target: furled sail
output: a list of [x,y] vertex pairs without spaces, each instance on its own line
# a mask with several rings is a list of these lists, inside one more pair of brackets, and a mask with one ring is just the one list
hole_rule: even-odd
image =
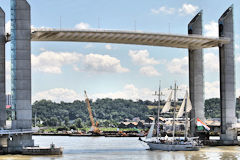
[[187,97],[186,111],[187,113],[191,111],[192,109],[192,105],[190,100],[189,93]]
[[179,118],[183,116],[185,105],[186,100],[187,96],[187,91],[186,93],[182,103],[178,113],[176,117]]
[[153,134],[154,127],[155,123],[155,119],[154,119],[152,124],[150,128],[146,138],[148,139],[152,138]]
[[167,100],[167,101],[162,110],[161,113],[165,113],[169,111],[171,106],[171,102],[172,94],[173,91],[171,91],[171,92]]

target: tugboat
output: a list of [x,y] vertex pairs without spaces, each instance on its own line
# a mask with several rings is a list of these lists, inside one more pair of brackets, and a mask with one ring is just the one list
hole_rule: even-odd
[[[177,87],[175,82],[175,86],[173,90],[174,92],[174,106],[173,127],[173,131],[172,135],[173,135],[172,139],[168,139],[167,134],[164,139],[163,137],[159,137],[159,120],[160,100],[161,93],[160,91],[160,87],[159,85],[158,101],[159,99],[158,111],[157,120],[158,118],[157,131],[157,137],[152,137],[155,121],[152,125],[147,136],[146,140],[139,138],[139,140],[145,142],[149,146],[150,150],[174,151],[198,151],[200,147],[200,145],[198,141],[198,137],[194,137],[190,138],[187,137],[188,121],[188,114],[192,108],[192,107],[189,96],[188,97],[187,91],[184,99],[178,114],[177,117],[182,117],[185,107],[185,134],[184,139],[179,139],[181,138],[176,139],[175,136],[175,129],[176,109],[176,95]],[[172,90],[164,107],[161,112],[161,113],[165,113],[169,111],[171,106],[171,104]],[[187,98],[187,103],[185,103],[185,102]]]

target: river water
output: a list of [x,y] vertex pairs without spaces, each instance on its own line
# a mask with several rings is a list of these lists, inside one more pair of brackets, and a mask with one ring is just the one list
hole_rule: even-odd
[[228,147],[205,147],[197,151],[184,152],[180,151],[176,152],[154,151],[147,150],[148,146],[142,142],[138,141],[138,138],[128,137],[124,138],[116,137],[78,137],[56,136],[33,136],[36,145],[45,146],[49,146],[49,144],[53,142],[56,146],[60,146],[64,147],[64,152],[62,156],[33,156],[11,155],[6,155],[0,156],[0,160],[124,160],[128,159],[133,160],[204,160],[202,159],[216,160],[231,159],[235,160],[240,159],[240,146]]

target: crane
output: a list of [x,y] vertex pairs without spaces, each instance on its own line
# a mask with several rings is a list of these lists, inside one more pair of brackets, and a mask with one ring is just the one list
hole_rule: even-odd
[[91,125],[91,130],[93,134],[100,134],[100,132],[99,128],[97,128],[98,123],[97,122],[95,123],[93,116],[92,111],[88,97],[86,91],[84,91],[85,96],[85,100],[86,104],[88,110],[91,123],[92,127]]

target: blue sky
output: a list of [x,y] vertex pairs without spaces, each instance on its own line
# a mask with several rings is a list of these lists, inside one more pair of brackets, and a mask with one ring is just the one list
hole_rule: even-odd
[[[76,99],[83,99],[83,91],[87,90],[90,98],[100,98],[104,97],[132,99],[145,99],[154,100],[152,93],[157,89],[159,80],[161,80],[163,91],[167,94],[167,88],[176,81],[183,90],[178,93],[181,97],[188,85],[188,51],[185,49],[131,45],[97,43],[55,42],[32,42],[32,90],[33,100],[45,98],[57,101],[72,101]],[[28,0],[31,6],[32,26],[34,28],[42,27],[45,28],[60,28],[60,16],[61,18],[61,27],[68,29],[88,29],[95,28],[106,29],[139,31],[183,34],[187,34],[187,26],[190,21],[198,11],[203,10],[203,21],[204,35],[209,36],[217,36],[217,20],[230,5],[234,3],[235,36],[236,78],[236,88],[237,96],[240,95],[239,73],[240,69],[240,53],[239,49],[240,31],[240,2],[237,0],[168,0],[151,0],[145,1],[133,0],[129,1],[125,0],[118,1],[106,0],[43,0],[39,1],[33,0]],[[219,97],[218,48],[204,49],[205,69],[204,77],[205,79],[205,98]],[[6,13],[6,22],[7,30],[9,30],[10,8],[10,0],[0,0],[0,5]],[[6,52],[7,56],[7,92],[10,92],[10,78],[9,74],[10,54],[10,45],[7,44]]]

